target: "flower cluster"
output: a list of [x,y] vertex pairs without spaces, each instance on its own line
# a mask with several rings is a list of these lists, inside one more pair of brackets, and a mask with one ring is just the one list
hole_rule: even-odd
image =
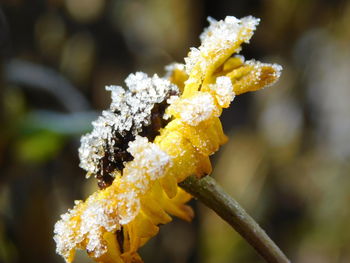
[[69,262],[73,261],[76,249],[85,249],[92,258],[99,262],[143,262],[136,251],[159,231],[159,225],[171,222],[171,215],[187,220],[191,220],[194,212],[185,203],[192,198],[177,185],[192,174],[201,177],[210,173],[212,168],[209,158],[227,139],[223,132],[219,117],[223,109],[228,107],[236,95],[260,89],[274,83],[280,76],[281,66],[274,64],[267,64],[252,60],[248,61],[236,54],[240,51],[242,43],[248,43],[259,21],[252,17],[237,18],[228,16],[220,22],[209,17],[210,26],[200,35],[201,43],[200,48],[191,48],[184,64],[173,64],[166,67],[168,74],[162,79],[156,75],[150,77],[140,72],[131,75],[125,80],[128,90],[115,86],[107,87],[112,93],[112,104],[93,124],[93,131],[82,137],[79,151],[82,168],[86,170],[88,176],[93,175],[99,180],[100,190],[94,193],[85,201],[76,201],[74,208],[62,216],[55,226],[55,239],[57,246],[57,252]]

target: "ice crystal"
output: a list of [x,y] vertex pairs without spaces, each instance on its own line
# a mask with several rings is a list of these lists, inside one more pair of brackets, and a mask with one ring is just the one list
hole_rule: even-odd
[[[160,78],[156,75],[149,77],[144,73],[138,72],[135,74],[130,74],[125,81],[128,91],[119,86],[108,86],[106,90],[111,91],[112,101],[109,109],[102,112],[102,116],[92,123],[93,129],[91,133],[87,134],[81,138],[81,147],[79,148],[80,166],[88,172],[87,175],[102,173],[109,173],[116,169],[123,169],[124,163],[131,160],[130,155],[126,153],[127,142],[134,139],[136,135],[141,133],[146,127],[152,125],[152,110],[171,96],[178,94],[178,90],[176,86],[171,84],[169,80]],[[123,138],[125,138],[125,144]]]
[[242,42],[248,43],[260,20],[251,16],[245,17],[241,19],[238,19],[232,16],[228,16],[223,20],[218,21],[210,17],[208,19],[210,24],[200,36],[201,44],[200,48],[190,48],[189,56],[185,58],[186,66],[186,72],[190,75],[195,65],[199,64],[202,71],[205,71],[206,69],[212,62],[210,57],[214,55],[219,49],[220,51],[234,47],[235,49],[231,53],[238,53],[241,48],[239,44]]
[[[107,198],[97,198],[96,194],[89,197],[86,202],[76,201],[74,208],[69,210],[67,213],[62,215],[60,220],[55,224],[54,233],[55,234],[54,239],[56,243],[56,252],[61,255],[69,261],[68,259],[73,256],[72,251],[77,247],[85,240],[87,240],[86,249],[97,257],[105,253],[107,248],[106,244],[103,240],[103,234],[107,231],[114,231],[120,228],[118,219],[115,215],[115,211],[110,206],[111,201]],[[80,217],[79,221],[73,219]]]
[[77,201],[74,207],[65,214],[61,216],[61,220],[56,223],[54,231],[55,234],[54,239],[57,245],[57,253],[65,257],[68,261],[73,256],[75,248],[80,247],[83,242],[87,242],[85,245],[88,252],[92,253],[96,259],[106,252],[107,246],[106,242],[103,237],[104,232],[109,232],[113,233],[120,229],[120,225],[126,224],[133,220],[140,210],[140,199],[149,189],[154,181],[164,176],[166,169],[171,165],[172,161],[170,156],[159,148],[155,143],[148,142],[147,138],[136,136],[135,140],[129,143],[128,150],[134,158],[133,162],[127,163],[124,169],[124,175],[115,187],[111,186],[102,191],[95,193],[89,197],[85,203]]
[[134,184],[141,194],[148,189],[148,184],[164,175],[165,169],[171,164],[171,160],[169,156],[164,152],[156,145],[148,142],[147,138],[137,136],[135,140],[129,143],[128,151],[132,154],[134,158],[133,162],[127,164],[124,169],[125,176],[124,177],[125,181]]
[[266,86],[265,84],[264,87],[268,87],[274,84],[279,78],[281,74],[282,70],[282,66],[278,64],[275,64],[263,63],[259,61],[257,61],[253,59],[254,60],[248,60],[244,63],[247,65],[249,65],[253,67],[253,70],[255,82],[254,84],[258,84],[261,81],[263,81],[262,76],[262,71],[264,67],[270,68],[273,69],[271,78],[275,79],[274,80],[273,82],[269,82]]
[[146,193],[154,181],[164,176],[166,169],[172,164],[171,157],[163,151],[155,144],[148,142],[147,138],[137,136],[135,141],[129,143],[128,151],[132,154],[134,158],[133,162],[127,163],[124,169],[123,181],[122,185],[128,186],[132,185],[132,191],[118,195],[118,199],[120,200],[119,206],[126,209],[120,209],[120,224],[126,224],[134,218],[138,211],[140,202],[139,197]]
[[211,90],[216,93],[216,97],[219,105],[222,107],[228,107],[233,100],[235,96],[230,78],[225,76],[221,76],[216,79],[216,83],[211,85],[210,86]]
[[214,116],[219,116],[220,113],[218,108],[215,104],[214,99],[210,93],[204,92],[199,92],[199,93],[189,98],[176,101],[169,107],[179,114],[181,121],[186,123],[192,126],[197,126],[201,122],[210,118]]

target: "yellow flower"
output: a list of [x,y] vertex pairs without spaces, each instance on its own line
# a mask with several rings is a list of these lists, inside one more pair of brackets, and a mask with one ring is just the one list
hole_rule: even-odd
[[93,123],[94,128],[92,132],[82,137],[80,151],[81,167],[88,171],[87,177],[94,174],[99,181],[100,190],[92,194],[85,202],[77,201],[73,209],[64,214],[55,226],[55,239],[57,246],[57,252],[69,262],[73,261],[76,249],[85,249],[92,258],[99,262],[143,262],[136,251],[159,231],[159,225],[172,221],[170,215],[190,221],[194,213],[185,203],[192,198],[177,185],[189,175],[204,176],[210,173],[212,168],[209,158],[227,139],[223,132],[219,117],[223,108],[227,108],[235,96],[245,92],[258,90],[273,83],[279,78],[281,66],[274,64],[265,64],[253,60],[247,61],[240,55],[231,56],[240,51],[242,43],[248,43],[259,20],[252,17],[239,18],[227,17],[222,22],[209,18],[210,25],[201,35],[201,47],[192,48],[184,64],[174,64],[167,67],[168,73],[166,78],[160,78],[156,75],[150,78],[144,73],[131,74],[126,80],[129,91],[113,86],[106,88],[112,92],[112,103],[110,109],[103,112],[102,116]]

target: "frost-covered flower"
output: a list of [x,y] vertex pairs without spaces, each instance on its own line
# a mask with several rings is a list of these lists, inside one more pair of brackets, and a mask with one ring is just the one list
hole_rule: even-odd
[[201,177],[210,173],[212,168],[209,158],[227,139],[223,132],[219,117],[223,108],[228,107],[236,95],[260,89],[275,82],[280,76],[281,66],[274,64],[266,64],[251,60],[246,62],[242,56],[232,55],[240,51],[242,43],[248,43],[259,21],[252,17],[239,18],[227,17],[220,22],[209,17],[210,26],[201,34],[201,47],[192,48],[184,64],[173,64],[166,67],[168,72],[165,78],[160,78],[156,75],[150,77],[140,72],[130,75],[126,80],[127,90],[117,86],[106,87],[112,94],[112,104],[93,124],[93,131],[82,137],[79,152],[81,162],[80,166],[87,171],[87,176],[94,175],[98,180],[100,190],[94,193],[85,201],[77,201],[74,207],[62,216],[55,226],[55,239],[57,246],[57,252],[69,262],[73,261],[76,249],[85,249],[97,262],[143,262],[136,251],[160,230],[158,225],[171,222],[171,215],[190,221],[194,213],[185,203],[192,198],[177,185],[192,174]]

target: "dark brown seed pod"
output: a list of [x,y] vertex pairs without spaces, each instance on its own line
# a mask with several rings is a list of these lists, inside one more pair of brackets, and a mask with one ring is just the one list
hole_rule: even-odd
[[145,73],[138,73],[129,75],[125,82],[130,90],[125,90],[117,86],[113,86],[106,88],[112,92],[112,102],[109,110],[103,111],[101,116],[93,123],[93,131],[82,137],[79,151],[80,161],[80,166],[88,172],[88,176],[92,174],[97,178],[99,187],[102,189],[110,185],[114,179],[113,175],[115,171],[122,171],[125,164],[133,159],[132,155],[127,151],[129,142],[134,140],[136,135],[146,137],[151,143],[159,133],[160,129],[166,126],[170,120],[163,118],[166,109],[169,105],[166,101],[172,96],[177,96],[179,92],[176,86],[165,79],[162,79],[155,75],[150,79]]

